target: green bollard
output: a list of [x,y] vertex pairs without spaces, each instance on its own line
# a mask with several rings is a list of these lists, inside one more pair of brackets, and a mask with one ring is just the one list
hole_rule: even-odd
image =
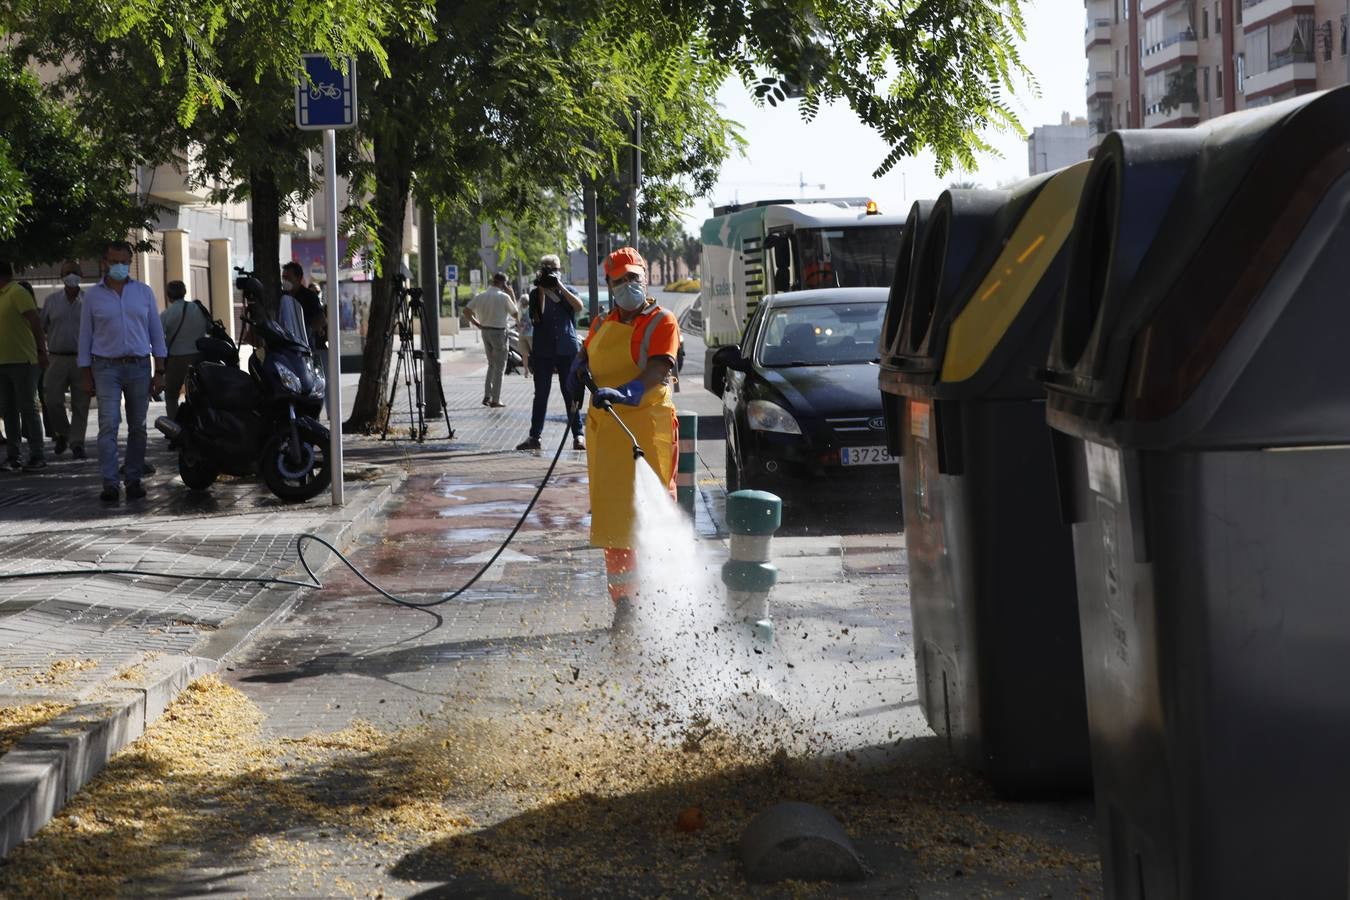
[[677,500],[680,507],[686,511],[692,524],[695,516],[697,422],[698,418],[696,414],[688,413],[678,413],[677,417],[679,440],[679,449],[676,474]]
[[766,641],[772,639],[773,625],[768,613],[768,597],[777,579],[778,570],[771,562],[770,548],[773,534],[781,525],[782,500],[768,492],[745,490],[729,494],[725,511],[730,534],[730,559],[722,566],[722,578],[727,589],[728,610],[733,620],[750,624],[756,637]]

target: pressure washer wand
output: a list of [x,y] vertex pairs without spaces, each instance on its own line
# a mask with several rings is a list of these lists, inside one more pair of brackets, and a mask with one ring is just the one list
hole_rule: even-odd
[[634,435],[614,409],[611,401],[599,400],[595,397],[598,388],[588,367],[583,365],[579,370],[578,374],[583,384],[591,393],[593,407],[607,411],[631,441],[634,460],[644,458],[645,454]]

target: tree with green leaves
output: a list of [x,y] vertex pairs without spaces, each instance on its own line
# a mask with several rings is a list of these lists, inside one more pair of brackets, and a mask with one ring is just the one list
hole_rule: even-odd
[[[645,216],[674,215],[673,199],[690,190],[702,161],[715,169],[730,129],[710,103],[717,83],[732,72],[770,104],[800,95],[802,115],[811,119],[823,103],[845,101],[893,147],[877,168],[879,174],[920,149],[932,149],[942,173],[957,165],[973,167],[976,153],[990,148],[981,135],[988,128],[1019,128],[1003,96],[1020,81],[1032,82],[1014,46],[1024,29],[1020,0],[939,0],[918,6],[827,0],[805,6],[790,0],[708,0],[675,6],[634,2],[498,4],[489,11],[439,2],[433,26],[392,34],[385,48],[391,71],[368,94],[364,128],[373,145],[370,185],[375,198],[361,224],[382,258],[395,262],[402,254],[402,221],[409,189],[442,210],[467,210],[479,202],[483,219],[509,215],[512,199],[522,206],[530,185],[568,191],[588,182],[617,193],[628,136],[625,113],[636,103],[653,122],[664,120],[671,130],[652,128],[643,144],[666,142],[687,152],[648,153],[651,183],[644,185]],[[348,430],[368,430],[378,421],[391,348],[383,336],[392,311],[393,281],[386,265],[375,284],[362,378]]]
[[108,234],[123,234],[145,225],[152,212],[125,189],[130,162],[80,127],[70,107],[52,91],[44,89],[33,74],[16,66],[9,57],[0,55],[0,257],[21,266],[53,262],[67,257],[93,254]]
[[[129,158],[150,164],[172,161],[188,167],[188,178],[202,185],[218,185],[217,200],[248,200],[251,204],[251,236],[257,274],[275,297],[279,289],[279,220],[293,202],[310,197],[317,184],[307,155],[318,146],[317,134],[299,131],[294,124],[294,87],[302,75],[300,53],[313,50],[335,57],[362,52],[374,67],[383,64],[382,34],[390,17],[415,12],[416,8],[393,7],[393,0],[327,0],[321,3],[260,4],[241,0],[207,0],[176,11],[171,27],[164,17],[176,8],[170,2],[145,9],[97,0],[76,0],[51,7],[41,2],[19,4],[6,25],[20,29],[15,55],[62,67],[56,86],[78,103],[80,126]],[[155,30],[161,26],[194,45],[185,49]],[[131,119],[120,114],[135,109]]]
[[[635,100],[659,120],[665,111],[701,107],[706,129],[687,116],[671,117],[671,128],[702,140],[712,177],[725,152],[726,132],[711,105],[717,70],[697,67],[682,44],[663,49],[607,13],[538,3],[464,9],[443,0],[434,30],[392,33],[385,47],[390,74],[366,81],[361,128],[373,151],[361,174],[372,201],[355,212],[354,224],[375,250],[377,268],[359,385],[347,431],[369,431],[383,420],[391,345],[388,326],[394,307],[398,261],[404,253],[401,228],[410,191],[446,218],[470,215],[482,222],[511,222],[515,233],[541,210],[539,197],[575,197],[583,178],[616,170],[629,139],[624,116]],[[556,204],[544,220],[551,227],[558,213]]]

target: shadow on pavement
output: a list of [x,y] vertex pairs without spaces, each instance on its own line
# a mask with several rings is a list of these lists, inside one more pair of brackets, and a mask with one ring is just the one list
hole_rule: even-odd
[[[1001,805],[982,781],[951,766],[939,738],[914,738],[880,750],[886,761],[869,763],[790,759],[780,752],[746,765],[675,761],[669,773],[634,764],[632,772],[615,772],[612,782],[561,789],[554,798],[486,828],[444,839],[405,856],[390,871],[401,880],[444,882],[416,897],[484,896],[623,897],[744,895],[751,891],[742,876],[735,844],[752,817],[781,800],[815,803],[833,813],[849,832],[874,874],[864,883],[830,885],[824,896],[1091,897],[1099,878],[1090,832],[1084,841],[1083,818],[1092,816],[1089,803]],[[701,809],[704,826],[690,833],[678,829],[677,817],[691,806]],[[756,896],[799,896],[803,884],[753,889]],[[651,780],[642,789],[625,792],[625,776]],[[694,756],[727,749],[715,746],[690,750]]]

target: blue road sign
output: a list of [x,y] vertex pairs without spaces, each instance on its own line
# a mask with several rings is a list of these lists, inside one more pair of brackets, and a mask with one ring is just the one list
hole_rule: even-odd
[[296,125],[303,130],[341,129],[355,127],[357,120],[357,97],[355,63],[353,58],[347,58],[345,73],[322,54],[303,54],[302,59],[308,78],[301,78],[296,85]]
[[445,267],[445,280],[448,282],[458,282],[458,266],[454,264],[447,264]]

